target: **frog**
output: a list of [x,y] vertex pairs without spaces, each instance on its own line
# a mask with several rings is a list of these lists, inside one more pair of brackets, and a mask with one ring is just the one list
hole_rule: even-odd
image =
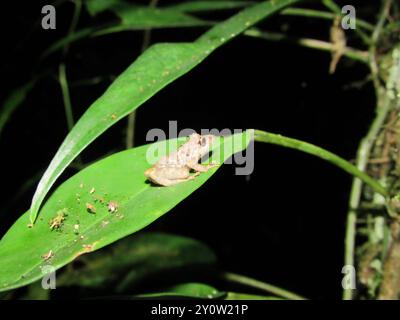
[[[206,172],[210,169],[219,165],[215,163],[205,165],[199,163],[202,157],[209,153],[210,149],[216,138],[214,135],[202,135],[194,133],[189,136],[188,140],[175,151],[167,155],[162,157],[151,167],[144,172],[145,177],[154,184],[166,187],[178,184],[179,183],[194,179],[201,173]],[[191,174],[191,170],[196,173]]]

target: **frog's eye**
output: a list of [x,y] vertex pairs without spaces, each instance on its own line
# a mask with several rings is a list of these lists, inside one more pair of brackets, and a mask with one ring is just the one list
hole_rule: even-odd
[[204,137],[202,137],[200,141],[201,146],[206,146],[207,142],[207,139]]

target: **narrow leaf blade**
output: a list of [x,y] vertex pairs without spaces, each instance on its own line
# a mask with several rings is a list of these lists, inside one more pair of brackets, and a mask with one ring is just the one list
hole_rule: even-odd
[[159,44],[152,46],[121,74],[103,95],[93,103],[80,119],[61,145],[42,178],[35,192],[30,209],[30,219],[32,223],[36,220],[41,203],[55,181],[80,152],[107,129],[134,110],[167,85],[189,71],[201,62],[213,51],[251,26],[267,16],[276,12],[286,6],[297,2],[297,0],[277,0],[263,2],[248,8],[212,28],[197,40],[191,43]]
[[0,112],[0,136],[6,124],[16,109],[25,101],[26,97],[33,87],[36,82],[36,79],[34,79],[20,87],[12,91],[10,95],[6,99],[1,107]]

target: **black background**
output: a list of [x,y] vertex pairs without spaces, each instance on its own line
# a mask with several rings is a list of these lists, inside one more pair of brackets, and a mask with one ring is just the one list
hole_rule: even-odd
[[[255,171],[248,177],[234,175],[234,167],[229,165],[223,167],[199,190],[150,226],[146,230],[162,230],[192,237],[208,244],[218,254],[222,269],[240,273],[269,282],[311,298],[324,299],[339,299],[341,295],[341,270],[343,263],[345,220],[351,177],[328,163],[305,154],[275,146],[258,143],[255,147]],[[348,159],[354,159],[358,142],[365,134],[373,114],[375,100],[371,82],[361,87],[350,85],[364,80],[368,74],[366,66],[342,58],[334,76],[328,73],[330,54],[281,42],[274,43],[242,36],[223,46],[193,70],[167,87],[139,108],[135,145],[144,144],[146,132],[153,128],[168,129],[168,120],[178,120],[178,129],[225,128],[254,128],[282,134],[314,143]],[[18,216],[28,210],[34,187],[16,201],[11,200],[24,182],[46,167],[67,133],[61,93],[56,77],[47,77],[38,84],[7,125],[0,140],[2,179],[0,215],[0,235],[4,234]],[[40,29],[41,7],[48,2],[34,1],[19,1],[2,5],[1,102],[17,86],[28,80],[34,72],[40,53],[52,43],[67,33],[74,5],[68,1],[57,9],[57,30]],[[72,103],[76,120],[110,83],[110,76],[117,76],[140,54],[142,32],[125,32],[74,43],[65,59],[68,79],[72,83],[85,78],[104,76],[105,80],[93,86],[71,86]],[[302,18],[275,16],[260,24],[262,29],[278,31],[288,27],[288,34],[329,41],[330,21]],[[125,118],[91,144],[82,154],[83,161],[91,161],[109,152],[123,150]],[[192,41],[204,32],[205,28],[154,30],[152,42]],[[374,22],[376,11],[368,11],[368,4],[376,1],[345,1],[356,6],[358,14],[367,20]],[[109,20],[112,14],[105,13],[94,19],[83,11],[78,28]],[[40,66],[57,72],[57,63],[63,59],[61,54],[54,54]],[[230,16],[230,11],[205,16],[220,19]],[[323,10],[321,5],[307,1],[303,6]],[[76,171],[68,169],[58,181],[63,181]],[[360,44],[349,31],[349,44],[355,46]]]

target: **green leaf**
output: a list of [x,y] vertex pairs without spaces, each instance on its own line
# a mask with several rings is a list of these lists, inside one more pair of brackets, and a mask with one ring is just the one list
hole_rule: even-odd
[[217,1],[192,1],[184,2],[177,4],[169,6],[168,8],[185,12],[196,12],[209,11],[222,10],[233,9],[248,6],[254,4],[254,1]]
[[11,92],[11,94],[6,99],[3,104],[0,110],[0,137],[5,125],[12,115],[15,110],[24,102],[28,94],[31,90],[36,82],[36,79],[34,79],[20,87]]
[[[233,9],[248,6],[255,3],[252,1],[215,1],[189,1],[169,6],[167,6],[161,8],[172,9],[176,11],[187,12],[195,12],[204,11]],[[124,6],[137,7],[143,7],[141,6],[136,6],[126,1],[118,0],[88,0],[85,2],[88,12],[93,16],[97,14],[106,10],[113,10],[116,8]]]
[[329,151],[315,145],[296,139],[283,136],[279,134],[275,134],[259,130],[255,130],[255,141],[280,145],[287,148],[291,148],[297,150],[313,155],[329,162],[335,165],[350,174],[358,178],[371,187],[376,192],[386,198],[389,196],[388,191],[376,180],[357,168],[357,167],[350,162]]
[[160,298],[192,298],[211,299],[215,299],[220,298],[226,295],[226,292],[221,292],[214,288],[208,285],[201,283],[183,283],[164,289],[164,290],[152,293],[146,293],[137,295],[134,297],[141,298],[151,298],[155,299]]
[[264,296],[251,294],[241,293],[232,292],[228,292],[226,298],[225,296],[225,300],[285,300],[281,298],[273,296]]
[[[102,1],[99,3],[88,2],[88,10],[93,14],[106,10],[111,10],[121,19],[121,23],[117,25],[99,30],[94,34],[95,36],[130,30],[136,30],[162,28],[192,27],[197,26],[209,26],[214,24],[214,22],[208,21],[187,14],[184,12],[214,11],[224,9],[233,9],[251,5],[254,2],[246,1],[202,1],[186,2],[170,6],[159,7],[134,5],[123,1],[117,1]],[[72,37],[69,40],[79,39],[81,37]]]
[[[49,264],[56,269],[61,267],[83,254],[99,249],[117,240],[142,229],[170,210],[201,186],[218,168],[213,168],[192,180],[168,187],[157,187],[147,182],[143,173],[149,166],[148,157],[156,152],[158,158],[176,149],[185,139],[171,139],[117,153],[87,167],[62,184],[53,194],[42,208],[40,217],[32,228],[28,228],[29,220],[29,211],[16,221],[0,242],[0,292],[28,284],[42,277],[42,268]],[[212,148],[213,160],[221,164],[233,154],[246,148],[253,132],[247,132],[217,139]],[[112,207],[116,208],[117,212],[110,212]]]
[[217,25],[204,34],[197,40],[191,43],[167,43],[153,45],[147,50],[126,70],[120,75],[101,97],[94,102],[80,119],[61,145],[42,178],[35,192],[30,209],[30,218],[32,222],[36,220],[41,203],[55,181],[80,152],[106,130],[138,107],[167,85],[192,69],[207,57],[210,53],[254,24],[284,7],[297,2],[297,0],[279,0],[263,2],[240,12],[224,22]]
[[84,2],[89,13],[89,14],[93,16],[98,14],[99,13],[109,9],[119,4],[124,3],[124,1],[118,0],[87,0]]
[[205,21],[178,11],[178,10],[154,8],[155,7],[138,7],[130,5],[120,6],[113,9],[113,10],[120,18],[123,25],[129,26],[133,29],[135,28],[139,29],[148,28],[163,28],[167,27],[190,26],[209,24],[210,23]]
[[170,9],[163,9],[151,7],[146,7],[130,5],[123,5],[111,9],[117,14],[121,20],[120,24],[97,31],[94,35],[98,36],[111,33],[132,30],[152,29],[161,28],[194,27],[195,26],[209,26],[214,23],[197,18],[176,10]]
[[42,53],[41,59],[71,43],[89,37],[94,37],[118,32],[157,28],[208,26],[215,24],[215,22],[207,21],[183,13],[186,12],[197,12],[214,10],[241,8],[255,3],[251,1],[200,1],[186,2],[174,5],[157,8],[146,6],[140,6],[132,4],[119,0],[88,0],[86,3],[88,11],[92,16],[106,10],[112,10],[122,19],[121,23],[111,26],[99,26],[82,29],[66,36],[53,44]]
[[108,292],[120,293],[127,289],[132,290],[140,283],[148,279],[165,277],[171,273],[176,274],[177,270],[181,275],[186,268],[192,271],[197,268],[205,269],[210,268],[216,264],[217,259],[214,253],[204,244],[193,239],[176,235],[161,233],[143,233],[128,237],[102,250],[89,255],[85,255],[78,258],[80,265],[79,269],[69,268],[57,278],[57,287],[70,286],[76,285],[80,287],[95,288],[107,288]]

